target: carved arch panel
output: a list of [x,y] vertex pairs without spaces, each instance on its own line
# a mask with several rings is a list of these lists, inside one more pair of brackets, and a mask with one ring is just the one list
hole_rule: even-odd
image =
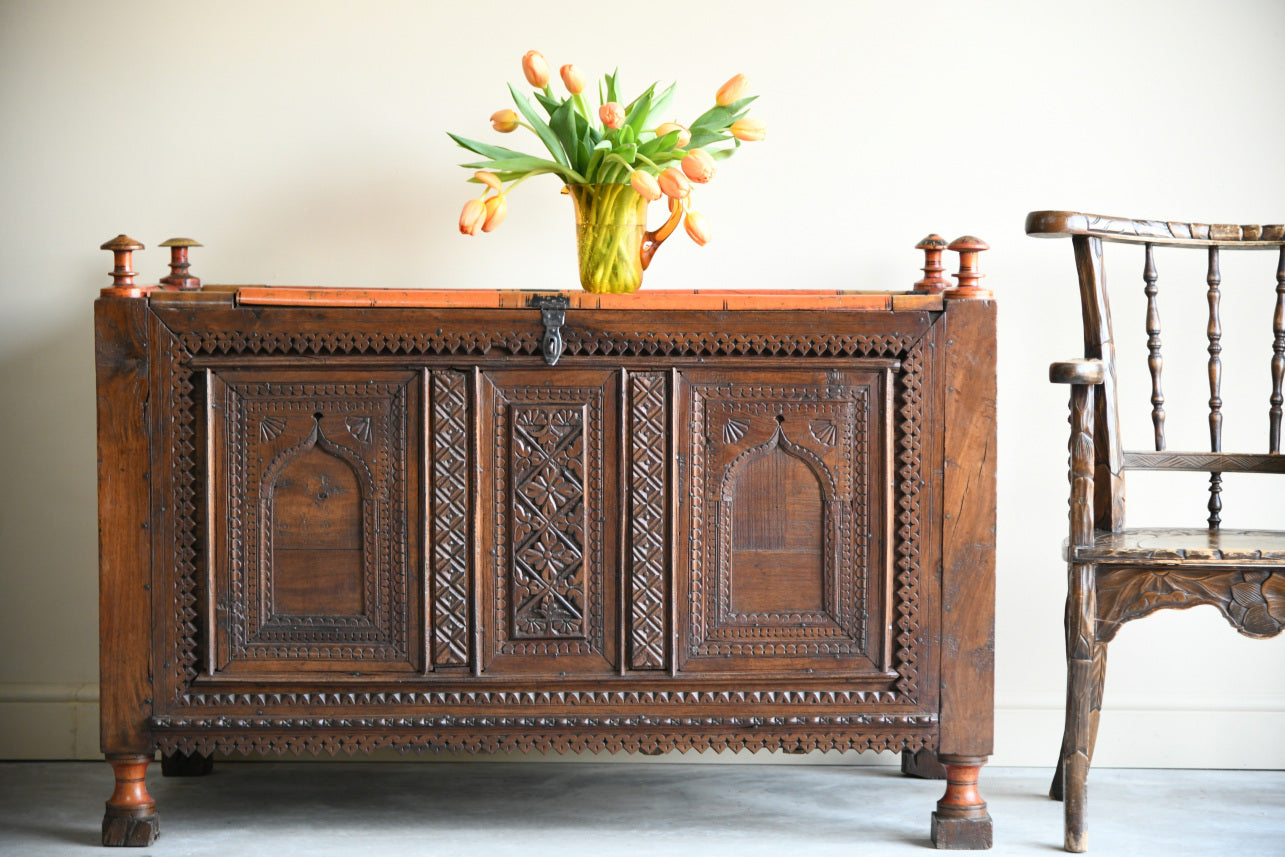
[[891,622],[886,604],[892,588],[888,510],[875,498],[888,496],[891,428],[887,400],[892,380],[888,367],[869,369],[775,371],[770,377],[752,370],[694,370],[683,373],[684,451],[686,514],[694,535],[680,592],[682,669],[689,672],[768,672],[807,668],[814,674],[836,673],[893,679],[884,628]]
[[207,623],[214,639],[214,675],[274,674],[288,664],[290,671],[399,672],[422,669],[423,643],[419,546],[410,529],[418,516],[418,432],[413,429],[420,394],[418,376],[403,372],[309,373],[306,380],[287,370],[269,373],[232,370],[211,375],[210,471],[213,475],[210,511],[213,542]]

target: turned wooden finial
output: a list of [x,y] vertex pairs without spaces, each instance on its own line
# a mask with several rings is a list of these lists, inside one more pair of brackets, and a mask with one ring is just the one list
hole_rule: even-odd
[[959,280],[957,285],[944,293],[944,297],[951,299],[976,299],[993,297],[992,291],[979,287],[979,280],[984,276],[979,270],[977,259],[979,253],[989,249],[989,245],[975,236],[966,235],[952,241],[947,248],[960,254],[960,265],[959,272],[953,275]]
[[179,290],[200,290],[200,280],[189,273],[190,264],[188,258],[188,248],[193,247],[202,247],[200,243],[192,239],[186,238],[172,238],[163,242],[158,246],[170,248],[171,253],[170,266],[171,271],[169,275],[160,279],[160,283],[167,287]]
[[123,234],[101,245],[100,249],[112,251],[114,255],[114,268],[110,275],[113,279],[113,286],[102,289],[102,294],[121,297],[139,297],[145,295],[152,287],[136,286],[134,280],[138,273],[131,269],[133,251],[145,249],[144,245]]
[[925,264],[922,269],[925,276],[914,284],[914,291],[932,294],[937,294],[945,291],[952,286],[943,275],[945,269],[941,262],[941,255],[948,245],[940,235],[934,233],[927,236],[916,245],[916,249],[921,250],[925,253]]

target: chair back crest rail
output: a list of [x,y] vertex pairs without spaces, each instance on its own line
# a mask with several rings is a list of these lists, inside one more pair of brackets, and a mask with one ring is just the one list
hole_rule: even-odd
[[[1285,384],[1285,225],[1234,225],[1127,219],[1067,211],[1030,212],[1024,225],[1029,236],[1072,238],[1080,290],[1086,358],[1102,361],[1103,378],[1092,396],[1093,478],[1093,516],[1095,529],[1119,532],[1124,526],[1124,474],[1127,469],[1209,472],[1208,527],[1217,530],[1222,522],[1223,473],[1285,473],[1285,456],[1281,455]],[[1276,251],[1274,293],[1264,288],[1264,309],[1273,305],[1270,330],[1264,330],[1263,348],[1270,370],[1270,389],[1265,402],[1267,414],[1267,452],[1231,452],[1224,450],[1223,345],[1221,253],[1225,250]],[[1208,261],[1205,279],[1208,308],[1204,347],[1207,355],[1209,450],[1171,450],[1167,443],[1161,310],[1161,281],[1156,251],[1165,248],[1203,249]],[[1124,449],[1120,433],[1115,346],[1103,255],[1103,242],[1143,245],[1141,282],[1146,303],[1145,326],[1154,448],[1143,450]],[[1266,275],[1263,286],[1272,284]]]

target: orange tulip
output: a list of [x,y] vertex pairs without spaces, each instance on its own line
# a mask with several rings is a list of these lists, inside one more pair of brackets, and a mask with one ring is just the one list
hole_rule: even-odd
[[683,172],[688,178],[697,183],[708,183],[712,178],[716,170],[714,159],[702,149],[697,148],[689,151],[687,155],[681,160],[680,165]]
[[473,236],[482,228],[486,218],[486,209],[485,204],[481,198],[469,199],[462,210],[459,222],[459,229],[462,234]]
[[573,95],[580,94],[583,90],[585,86],[585,80],[583,75],[577,67],[571,64],[566,64],[561,67],[560,74],[565,87],[569,93]]
[[684,199],[691,193],[691,186],[688,180],[678,168],[670,167],[662,171],[657,181],[662,192],[673,199]]
[[518,117],[515,111],[511,109],[502,109],[492,114],[490,119],[493,129],[501,133],[508,133],[514,131],[518,126]]
[[733,123],[729,130],[736,139],[747,142],[764,140],[766,135],[766,123],[762,120],[751,118],[742,118]]
[[613,129],[618,129],[624,124],[625,116],[624,110],[620,104],[616,102],[607,102],[600,107],[599,112],[599,116],[604,125],[608,128]]
[[479,170],[474,173],[474,178],[486,185],[490,188],[498,192],[503,188],[500,179],[494,173],[489,171]]
[[722,85],[716,93],[716,105],[725,106],[744,98],[748,85],[748,81],[744,74],[737,74]]
[[683,126],[677,123],[668,122],[660,124],[656,129],[656,133],[657,137],[662,137],[671,132],[676,131],[678,132],[677,148],[685,148],[690,141],[691,137],[690,132]]
[[655,177],[641,170],[635,170],[632,174],[630,180],[631,185],[637,193],[649,202],[657,200],[663,195]]
[[497,195],[486,200],[484,206],[485,217],[481,228],[482,232],[491,232],[501,224],[507,215],[507,204],[503,195]]
[[531,50],[524,55],[522,62],[523,73],[530,85],[536,88],[542,88],[547,85],[550,73],[548,63],[539,51]]
[[705,218],[697,212],[689,211],[686,215],[684,221],[684,228],[690,238],[699,246],[707,244],[711,237],[710,229]]

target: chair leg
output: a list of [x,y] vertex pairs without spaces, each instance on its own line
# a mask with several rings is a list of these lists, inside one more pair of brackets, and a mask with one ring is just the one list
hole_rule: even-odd
[[1079,853],[1087,850],[1087,780],[1093,741],[1093,707],[1096,696],[1100,706],[1101,692],[1095,685],[1095,660],[1105,664],[1105,649],[1098,658],[1095,634],[1096,595],[1094,587],[1094,567],[1090,565],[1070,565],[1069,573],[1068,633],[1067,637],[1068,669],[1067,703],[1062,762],[1062,780],[1064,803],[1064,844],[1067,851]]
[[[1104,687],[1108,644],[1096,641],[1093,647],[1093,671],[1092,700],[1090,710],[1088,744],[1088,764],[1091,768],[1095,748],[1104,696]],[[1063,781],[1064,771],[1064,760],[1068,747],[1068,734],[1065,729],[1049,792],[1050,799],[1062,801],[1064,797]]]

